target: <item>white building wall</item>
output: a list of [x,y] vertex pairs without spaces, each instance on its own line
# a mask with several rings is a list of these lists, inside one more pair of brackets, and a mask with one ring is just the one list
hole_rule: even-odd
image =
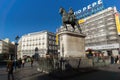
[[[45,56],[47,53],[49,47],[48,44],[49,46],[48,42],[50,41],[48,37],[49,37],[49,32],[47,31],[40,31],[42,32],[38,32],[30,33],[21,37],[21,52],[22,56],[21,54],[22,58],[24,55],[31,56],[35,54],[35,48],[38,48],[38,52],[40,56]],[[55,40],[55,35],[55,34],[52,33],[54,36],[53,36]]]
[[2,41],[0,41],[0,53],[2,53]]
[[[119,41],[119,36],[117,34],[116,23],[115,18],[115,14],[117,11],[115,7],[110,7],[106,9],[95,14],[85,18],[84,19],[85,22],[80,24],[80,25],[82,29],[84,34],[85,32],[86,36],[85,41],[86,47],[86,51],[89,48],[97,50],[115,50],[113,49],[117,50],[118,49],[120,44]],[[114,52],[116,51],[111,51]]]

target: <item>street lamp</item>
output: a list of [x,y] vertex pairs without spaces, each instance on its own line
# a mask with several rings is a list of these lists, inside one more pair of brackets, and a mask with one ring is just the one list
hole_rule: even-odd
[[15,38],[15,71],[16,69],[16,68],[17,64],[16,66],[17,60],[17,49],[18,41],[20,37],[17,35]]
[[17,61],[17,51],[18,41],[20,37],[17,35],[15,38],[15,58]]
[[38,56],[39,58],[38,51],[38,47],[35,48],[35,53],[34,57],[37,62],[38,60]]

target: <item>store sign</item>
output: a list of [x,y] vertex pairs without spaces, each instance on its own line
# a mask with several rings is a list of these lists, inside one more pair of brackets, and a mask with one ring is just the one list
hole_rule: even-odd
[[89,47],[89,49],[97,50],[106,49],[114,49],[119,48],[119,44],[115,43],[117,44],[111,44],[98,46],[94,46],[86,47],[86,51]]
[[93,3],[88,5],[87,7],[83,7],[83,9],[81,9],[75,12],[74,13],[77,18],[78,19],[82,19],[83,18],[91,15],[98,12],[99,11],[103,10],[104,6],[103,8],[103,1],[101,0],[96,1],[98,2],[93,2]]

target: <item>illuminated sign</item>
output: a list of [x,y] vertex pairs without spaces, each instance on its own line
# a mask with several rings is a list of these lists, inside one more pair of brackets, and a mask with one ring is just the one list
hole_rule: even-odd
[[81,19],[85,17],[89,16],[100,11],[104,9],[102,0],[98,0],[97,2],[93,2],[93,3],[88,5],[87,7],[82,7],[84,8],[75,12],[74,13],[77,18],[77,19]]
[[120,35],[120,27],[119,14],[117,13],[116,12],[115,17],[116,24],[118,35]]

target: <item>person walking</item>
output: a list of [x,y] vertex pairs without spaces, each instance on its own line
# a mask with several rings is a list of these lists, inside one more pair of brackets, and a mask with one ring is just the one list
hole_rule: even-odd
[[112,54],[111,57],[111,64],[114,64],[114,58]]
[[15,71],[18,65],[17,63],[18,63],[16,59],[13,61]]
[[115,63],[117,64],[119,59],[118,54],[115,59]]
[[18,68],[21,68],[22,60],[23,59],[19,58],[18,63]]
[[13,69],[14,65],[12,60],[9,60],[7,64],[7,68],[8,76],[8,80],[10,80],[10,75],[12,78],[12,80],[14,80]]
[[31,57],[31,67],[33,67],[33,59]]
[[24,67],[25,61],[26,60],[22,59],[22,67]]

